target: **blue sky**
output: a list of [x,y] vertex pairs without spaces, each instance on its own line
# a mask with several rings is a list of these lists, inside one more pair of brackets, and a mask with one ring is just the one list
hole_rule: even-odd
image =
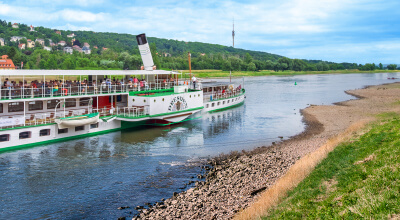
[[219,44],[228,46],[232,45],[232,22],[234,18],[236,32],[235,47],[252,50],[263,51],[286,56],[290,58],[313,59],[319,59],[336,62],[377,63],[400,63],[400,28],[400,1],[390,0],[290,0],[274,1],[270,0],[250,1],[228,1],[222,0],[216,1],[148,0],[144,1],[120,0],[15,0],[10,1],[0,0],[0,19],[29,25],[68,30],[92,30],[98,32],[110,32],[136,34],[145,33],[149,36],[163,38]]

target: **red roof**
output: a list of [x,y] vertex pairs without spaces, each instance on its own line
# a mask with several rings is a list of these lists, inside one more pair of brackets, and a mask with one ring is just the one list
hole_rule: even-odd
[[0,60],[0,69],[15,69],[15,65],[14,65],[12,60],[10,58],[9,60],[7,55],[3,55]]

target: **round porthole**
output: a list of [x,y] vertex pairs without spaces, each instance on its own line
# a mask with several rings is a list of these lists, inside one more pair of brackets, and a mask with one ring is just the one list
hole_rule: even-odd
[[146,102],[145,98],[143,101]]
[[133,102],[135,102],[135,99],[132,99]]
[[198,97],[200,97],[200,94],[198,94]]
[[164,98],[162,98],[162,101],[164,101]]
[[154,99],[154,102],[156,102],[156,99]]
[[191,95],[188,97],[191,98]]

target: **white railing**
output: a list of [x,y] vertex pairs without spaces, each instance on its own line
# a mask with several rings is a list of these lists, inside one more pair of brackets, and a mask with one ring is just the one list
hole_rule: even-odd
[[209,93],[207,92],[203,94],[203,98],[204,102],[215,101],[223,99],[226,99],[238,96],[244,94],[244,92],[240,89],[241,90],[236,90],[224,92],[225,93],[219,92]]
[[160,82],[145,83],[139,84],[135,86],[134,84],[126,84],[118,85],[104,84],[93,86],[86,85],[76,86],[67,85],[55,86],[48,86],[44,87],[40,86],[38,88],[28,87],[8,87],[0,86],[0,99],[12,99],[33,98],[56,97],[66,97],[80,95],[92,95],[103,94],[122,93],[126,93],[130,91],[145,91],[149,90],[170,89],[177,84],[174,82],[166,82],[158,81]]

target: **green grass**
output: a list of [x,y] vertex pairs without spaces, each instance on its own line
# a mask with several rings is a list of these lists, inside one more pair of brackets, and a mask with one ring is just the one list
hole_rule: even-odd
[[380,122],[373,125],[368,132],[347,142],[340,145],[333,151],[317,166],[313,172],[292,191],[288,195],[279,205],[270,211],[268,216],[262,219],[299,219],[303,218],[314,219],[385,219],[400,213],[400,118],[398,114],[389,113],[379,115]]
[[[291,75],[299,75],[320,74],[339,74],[362,73],[373,73],[394,72],[398,72],[398,70],[384,70],[366,71],[352,70],[320,71],[298,71],[300,72],[292,71],[277,72],[273,71],[264,70],[262,71],[258,71],[254,72],[250,71],[232,71],[232,77],[251,76],[262,76],[275,75],[279,76],[280,75],[284,76]],[[214,70],[192,70],[192,74],[194,74],[198,77],[202,78],[206,78],[213,77],[211,78],[222,77],[230,77],[230,71]],[[189,78],[189,70],[182,70],[183,77]]]

